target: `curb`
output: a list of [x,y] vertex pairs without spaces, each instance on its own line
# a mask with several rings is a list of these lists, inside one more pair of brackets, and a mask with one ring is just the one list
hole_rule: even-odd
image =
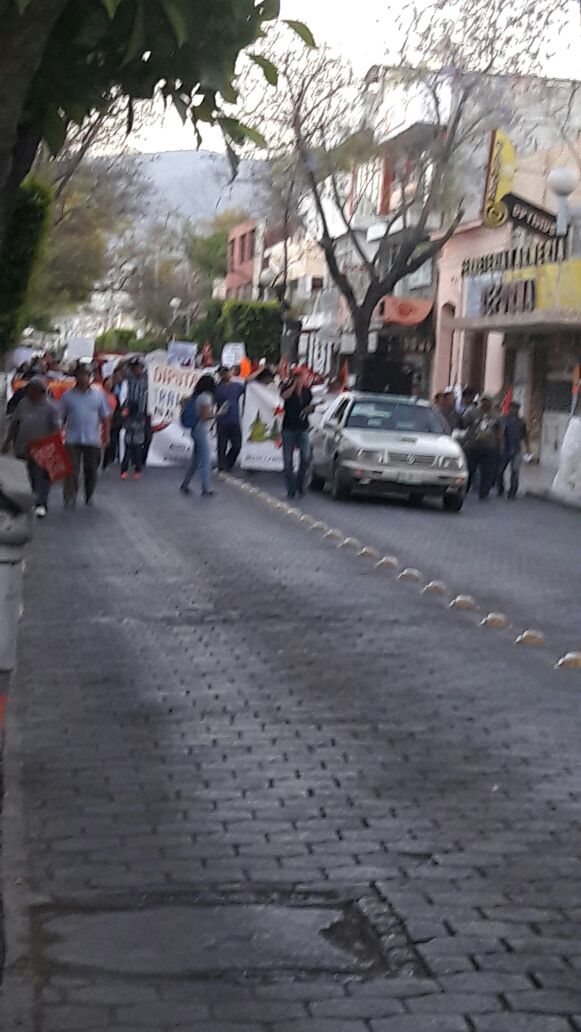
[[551,488],[536,488],[526,488],[523,493],[525,497],[530,497],[557,505],[569,510],[581,511],[581,503],[572,502],[555,495]]

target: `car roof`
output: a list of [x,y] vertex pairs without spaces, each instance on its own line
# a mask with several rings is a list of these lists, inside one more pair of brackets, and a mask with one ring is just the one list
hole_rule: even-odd
[[355,400],[389,401],[401,404],[407,404],[412,406],[431,407],[431,403],[429,401],[405,395],[399,395],[375,392],[369,392],[358,390],[347,392]]

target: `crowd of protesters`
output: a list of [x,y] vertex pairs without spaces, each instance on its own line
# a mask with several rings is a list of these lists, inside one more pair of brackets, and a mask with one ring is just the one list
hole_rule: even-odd
[[495,486],[499,497],[504,496],[506,491],[506,472],[510,472],[507,498],[511,500],[515,499],[518,491],[521,466],[530,446],[527,426],[520,414],[520,405],[508,397],[501,406],[484,393],[478,399],[475,391],[468,387],[462,391],[459,403],[454,388],[448,388],[434,397],[435,404],[447,421],[452,431],[463,447],[466,457],[469,472],[468,491],[478,482],[478,495],[481,500],[486,500]]
[[149,415],[147,370],[141,358],[135,357],[119,361],[110,376],[102,377],[103,366],[97,363],[77,362],[69,369],[61,367],[53,356],[46,355],[18,368],[12,379],[12,394],[7,405],[8,426],[2,449],[25,461],[34,498],[36,516],[43,519],[47,515],[51,483],[48,471],[37,462],[31,453],[31,446],[53,437],[63,441],[69,465],[68,475],[63,479],[63,495],[65,507],[74,509],[82,482],[85,504],[92,505],[100,468],[105,469],[119,462],[121,479],[127,480],[131,468],[136,481],[140,478],[146,462],[152,435]]

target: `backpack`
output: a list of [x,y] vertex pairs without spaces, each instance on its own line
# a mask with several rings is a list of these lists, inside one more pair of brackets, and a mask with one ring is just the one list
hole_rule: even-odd
[[199,421],[199,417],[197,404],[198,398],[196,395],[192,395],[183,409],[181,415],[181,425],[185,428],[193,431]]

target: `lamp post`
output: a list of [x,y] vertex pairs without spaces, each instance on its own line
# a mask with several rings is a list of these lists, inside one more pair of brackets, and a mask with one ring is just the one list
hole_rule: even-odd
[[547,180],[549,187],[556,196],[558,201],[557,222],[556,230],[559,237],[563,237],[567,235],[569,225],[570,213],[568,200],[575,190],[579,182],[579,174],[576,169],[566,166],[557,166],[550,171]]
[[[552,485],[552,492],[558,497],[578,505],[581,503],[581,420],[576,414],[579,384],[574,383],[572,401],[569,423],[561,447],[558,470]],[[570,207],[569,199],[579,184],[579,171],[568,166],[559,166],[551,170],[548,176],[548,185],[558,200],[557,223],[556,229],[558,237],[566,237],[571,221],[575,221],[580,212]]]

